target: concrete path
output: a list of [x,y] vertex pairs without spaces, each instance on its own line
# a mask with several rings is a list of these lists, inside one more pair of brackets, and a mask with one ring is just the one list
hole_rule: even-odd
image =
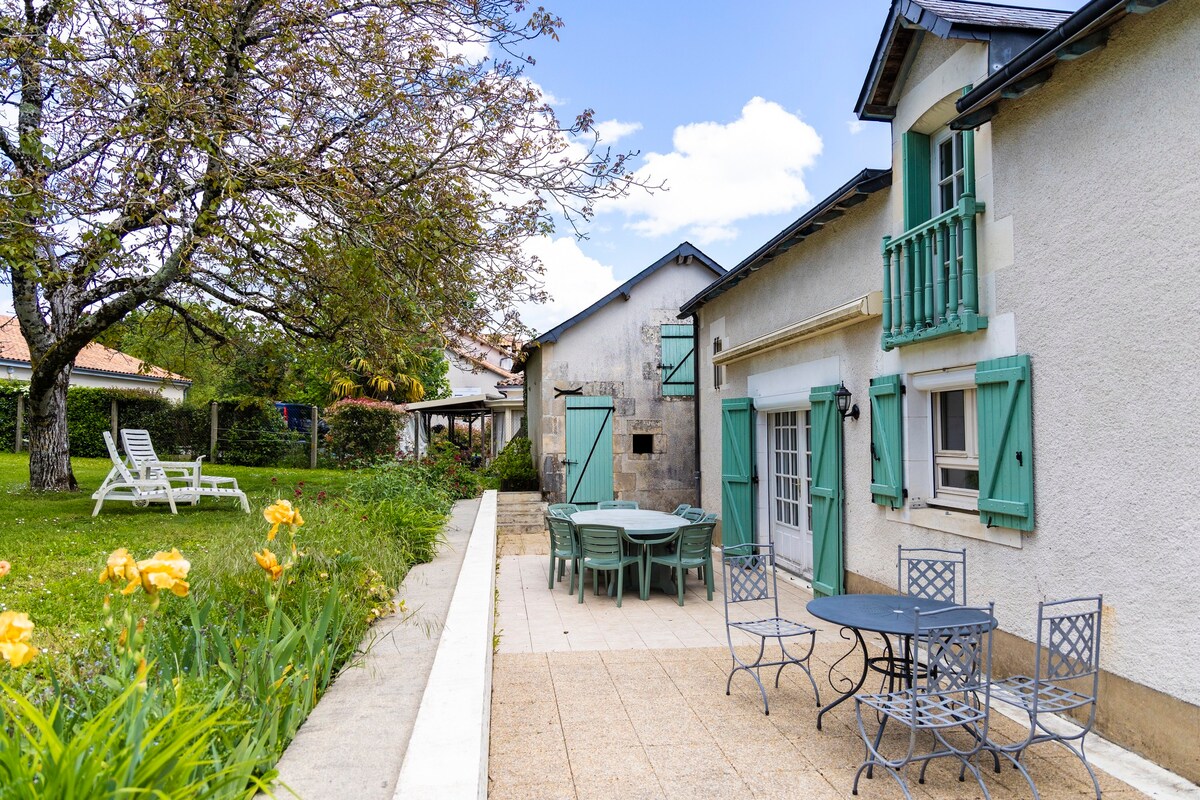
[[[547,590],[549,558],[543,555],[502,555],[498,583],[500,648],[494,660],[489,775],[491,800],[555,798],[704,798],[717,797],[833,799],[850,797],[854,772],[863,757],[852,701],[827,714],[823,731],[815,730],[816,711],[811,684],[798,668],[785,669],[779,689],[769,688],[771,715],[764,716],[757,686],[743,673],[736,677],[729,698],[723,693],[729,664],[720,591],[709,603],[698,580],[689,581],[685,607],[660,592],[645,602],[628,593],[620,610],[609,596],[593,596],[589,582],[583,605],[567,593],[565,583]],[[1083,766],[1063,749],[1043,744],[1025,755],[1044,800],[1084,800],[1095,795]],[[813,671],[827,702],[832,695],[827,676],[849,647],[834,628],[807,615],[803,607],[811,595],[801,581],[787,581],[780,585],[782,615],[819,628]],[[925,785],[909,780],[913,798],[982,798],[977,782],[958,783],[957,770],[943,760],[930,767]],[[1029,798],[1029,787],[1016,771],[984,774],[993,799]],[[1100,776],[1105,800],[1173,796],[1140,791],[1104,773]],[[903,796],[893,779],[879,774],[859,787],[864,798],[899,798]],[[1017,735],[1018,725],[996,714],[994,724],[1001,737]],[[889,727],[887,742],[901,749],[908,739]]]
[[[305,800],[391,800],[442,631],[480,501],[457,502],[444,532],[446,542],[432,563],[415,566],[406,577],[396,599],[405,601],[407,612],[382,619],[369,630],[360,649],[367,651],[357,664],[340,674],[303,725],[278,764],[280,783]],[[276,794],[286,798],[286,788]]]

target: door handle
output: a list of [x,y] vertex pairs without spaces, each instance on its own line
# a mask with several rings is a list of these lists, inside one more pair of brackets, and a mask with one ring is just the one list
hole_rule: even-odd
[[574,465],[578,463],[577,461],[573,460],[565,459],[565,458],[561,460],[561,464],[566,465]]

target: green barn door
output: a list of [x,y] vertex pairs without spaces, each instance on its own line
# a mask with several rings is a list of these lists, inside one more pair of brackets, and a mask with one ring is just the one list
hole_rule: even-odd
[[813,541],[813,589],[816,596],[824,596],[844,594],[842,531],[842,418],[837,410],[834,394],[839,386],[813,387],[810,393],[811,409],[810,413],[812,448],[811,492]]
[[568,396],[566,410],[566,488],[565,501],[586,509],[594,509],[598,502],[613,499],[613,451],[612,430],[613,398],[606,396],[592,397]]
[[754,494],[755,424],[753,402],[749,397],[722,400],[722,473],[721,498],[722,541],[725,547],[754,543],[754,516],[755,498]]

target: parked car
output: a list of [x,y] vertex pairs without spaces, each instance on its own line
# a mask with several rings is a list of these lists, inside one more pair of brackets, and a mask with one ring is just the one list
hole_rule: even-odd
[[[289,430],[307,434],[311,429],[311,420],[312,406],[306,404],[277,402],[275,406],[281,413]],[[325,436],[329,431],[329,425],[324,419],[318,418],[318,424],[317,431],[319,436]]]

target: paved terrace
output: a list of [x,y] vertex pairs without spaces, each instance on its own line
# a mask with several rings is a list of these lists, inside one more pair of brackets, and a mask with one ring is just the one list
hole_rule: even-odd
[[[621,610],[610,597],[592,595],[590,578],[581,606],[562,584],[547,590],[548,557],[542,535],[500,536],[497,631],[501,637],[493,668],[488,797],[497,800],[616,798],[801,797],[813,800],[850,797],[854,772],[863,757],[851,700],[825,716],[824,731],[816,731],[812,689],[800,669],[786,668],[779,690],[770,689],[771,715],[765,717],[756,685],[744,672],[735,678],[732,697],[723,693],[729,662],[719,581],[713,602],[706,601],[702,583],[692,577],[683,608],[662,592],[645,602],[627,590]],[[1142,791],[1098,769],[1105,800],[1193,796],[1163,783],[1151,765],[1091,736],[1088,750],[1094,761],[1138,784]],[[1080,762],[1057,745],[1043,744],[1029,751],[1025,759],[1045,800],[1095,797],[1091,783]],[[781,572],[780,591],[783,615],[819,628],[813,664],[819,686],[833,696],[825,675],[849,646],[832,626],[811,617],[803,610],[811,595],[803,583],[784,580]],[[909,780],[913,798],[982,798],[975,781],[960,782],[950,760],[938,760],[930,767],[925,785]],[[1006,766],[1000,773],[983,773],[993,799],[1030,798],[1030,789],[1018,772]],[[893,779],[878,774],[860,785],[860,798],[898,798],[903,796]],[[994,713],[993,727],[1003,736],[1017,736],[1019,725]],[[888,736],[899,744],[904,736],[892,729]]]

